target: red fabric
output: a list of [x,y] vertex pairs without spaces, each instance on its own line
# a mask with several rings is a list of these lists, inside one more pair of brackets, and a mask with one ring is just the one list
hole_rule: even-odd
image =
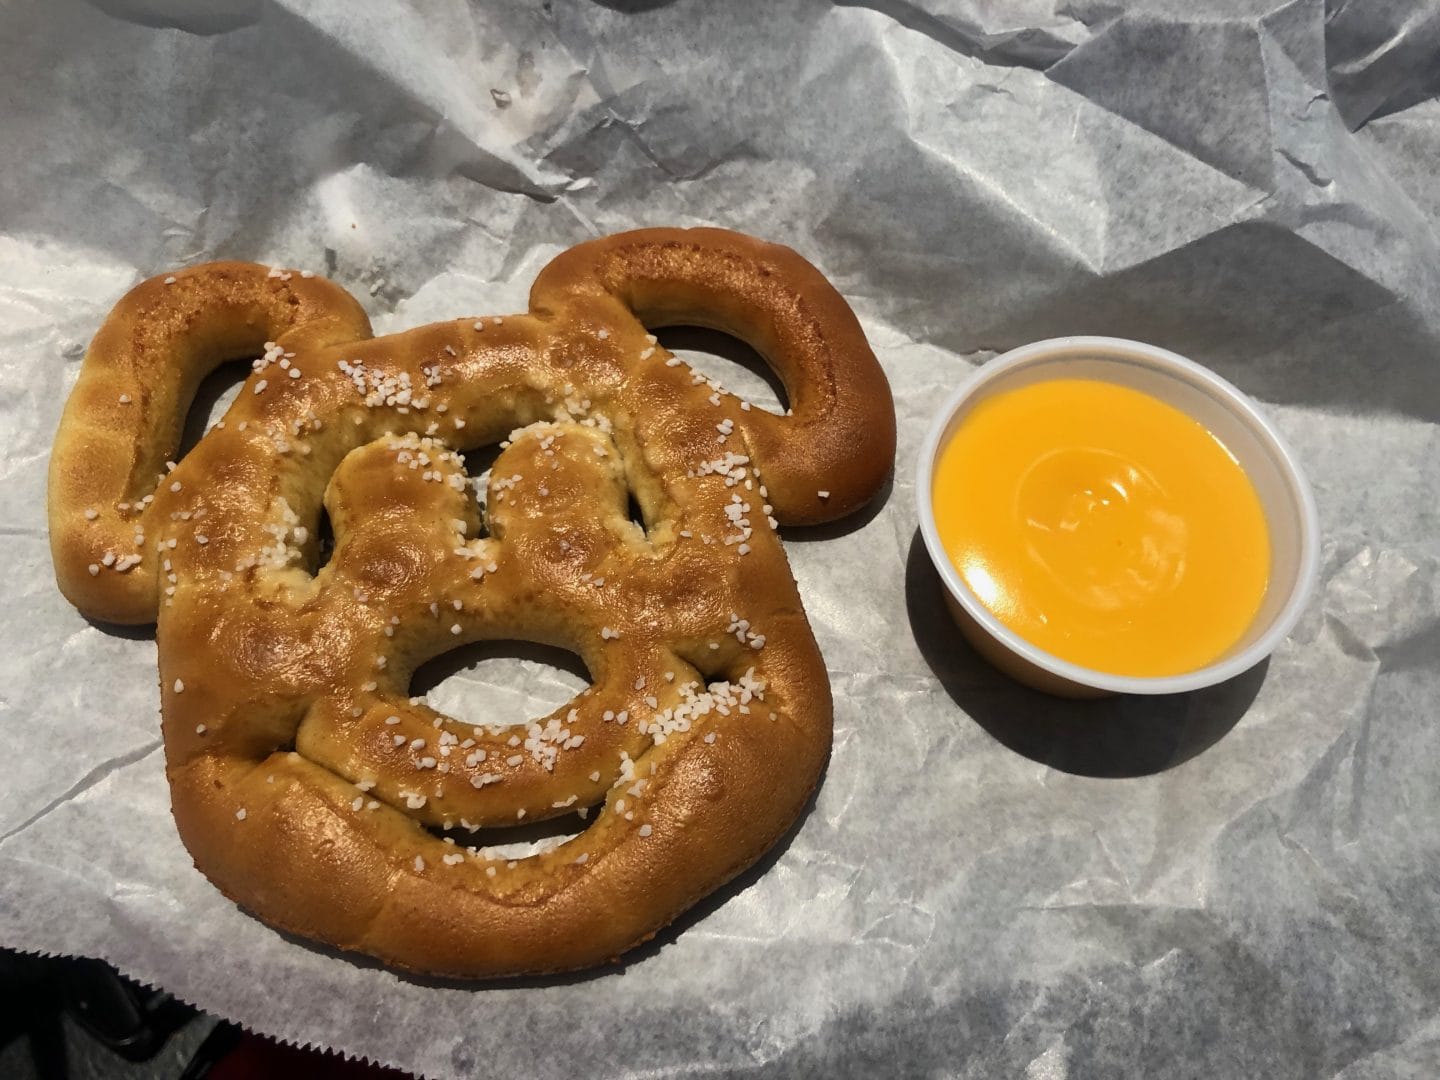
[[227,1056],[215,1064],[207,1075],[207,1080],[315,1080],[413,1080],[409,1074],[372,1064],[347,1060],[338,1054],[295,1048],[247,1033]]

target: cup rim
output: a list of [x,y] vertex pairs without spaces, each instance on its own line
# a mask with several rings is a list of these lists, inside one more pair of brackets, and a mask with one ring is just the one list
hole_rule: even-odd
[[[1020,658],[1061,679],[1092,689],[1122,694],[1155,695],[1182,693],[1213,685],[1240,675],[1268,657],[1293,629],[1315,589],[1319,566],[1319,521],[1313,492],[1295,455],[1274,425],[1245,393],[1206,367],[1164,348],[1129,339],[1085,335],[1050,338],[1011,349],[971,372],[937,410],[920,449],[916,474],[915,497],[923,540],[930,558],[949,592],[984,631]],[[996,618],[966,586],[940,540],[934,516],[932,492],[935,459],[951,419],[984,385],[1040,356],[1060,356],[1100,351],[1122,352],[1200,383],[1228,408],[1246,417],[1269,448],[1300,504],[1300,561],[1291,594],[1265,633],[1244,650],[1193,671],[1171,676],[1126,676],[1107,673],[1066,661],[1028,642]]]

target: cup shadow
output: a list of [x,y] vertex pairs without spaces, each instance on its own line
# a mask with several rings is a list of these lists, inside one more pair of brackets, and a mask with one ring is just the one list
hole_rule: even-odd
[[1066,700],[1029,689],[995,670],[969,646],[952,620],[944,601],[944,587],[917,529],[908,552],[905,580],[906,606],[914,637],[928,666],[955,703],[996,740],[1017,753],[1059,771],[1096,778],[1131,778],[1155,774],[1179,765],[1215,744],[1238,723],[1258,694],[1268,670],[1268,660],[1223,683],[1188,693],[1152,696],[1119,696],[1095,700]]

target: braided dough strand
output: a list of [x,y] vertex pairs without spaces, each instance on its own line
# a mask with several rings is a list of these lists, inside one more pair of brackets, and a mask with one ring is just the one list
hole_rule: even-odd
[[[819,521],[857,507],[881,485],[893,458],[894,422],[887,385],[848,308],[824,279],[795,253],[719,230],[648,230],[584,244],[561,255],[536,280],[530,314],[462,319],[375,339],[355,302],[331,283],[244,264],[215,264],[140,285],[116,307],[92,345],[56,440],[50,496],[52,543],[60,587],[87,615],[139,622],[156,615],[167,767],[177,827],[198,868],[229,896],[273,925],[408,969],[466,977],[579,968],[618,956],[757,859],[796,819],[819,777],[830,742],[830,687],[775,529],[779,520]],[[462,644],[507,639],[561,646],[582,658],[593,684],[558,711],[517,726],[443,714],[408,692],[417,667]],[[795,409],[783,417],[748,408],[662,349],[647,329],[682,320],[725,329],[760,349],[785,379]],[[163,472],[195,385],[218,361],[261,353],[233,406],[180,463]],[[489,848],[482,829],[583,813],[583,832],[523,859]],[[504,440],[486,478],[470,476],[462,453]],[[322,514],[335,534],[328,562],[319,551]]]

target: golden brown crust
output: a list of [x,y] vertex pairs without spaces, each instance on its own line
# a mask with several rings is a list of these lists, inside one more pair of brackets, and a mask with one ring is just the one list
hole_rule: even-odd
[[[530,315],[458,320],[375,340],[358,305],[332,283],[237,262],[210,264],[143,283],[120,302],[93,342],[55,441],[49,498],[52,550],[61,591],[89,616],[128,623],[157,618],[167,766],[178,828],[197,865],[224,893],[276,926],[414,971],[476,977],[578,968],[617,957],[759,857],[795,819],[818,778],[830,739],[830,688],[773,524],[840,517],[876,493],[894,458],[894,418],[887,384],[844,300],[796,253],[720,230],[647,230],[583,244],[559,256],[535,282]],[[513,638],[562,646],[582,656],[594,685],[549,717],[515,730],[443,716],[407,692],[414,668],[455,645]],[[791,417],[749,409],[669,355],[646,330],[675,322],[712,325],[750,342],[778,369],[792,400]],[[221,360],[265,353],[223,420],[173,470],[165,466],[197,382]],[[583,833],[546,853],[511,861],[470,845],[466,830],[568,814],[580,806],[591,814]],[[510,436],[490,473],[484,523],[457,453]],[[334,556],[316,570],[321,501],[335,532]],[[631,493],[644,511],[643,531],[626,514]]]

